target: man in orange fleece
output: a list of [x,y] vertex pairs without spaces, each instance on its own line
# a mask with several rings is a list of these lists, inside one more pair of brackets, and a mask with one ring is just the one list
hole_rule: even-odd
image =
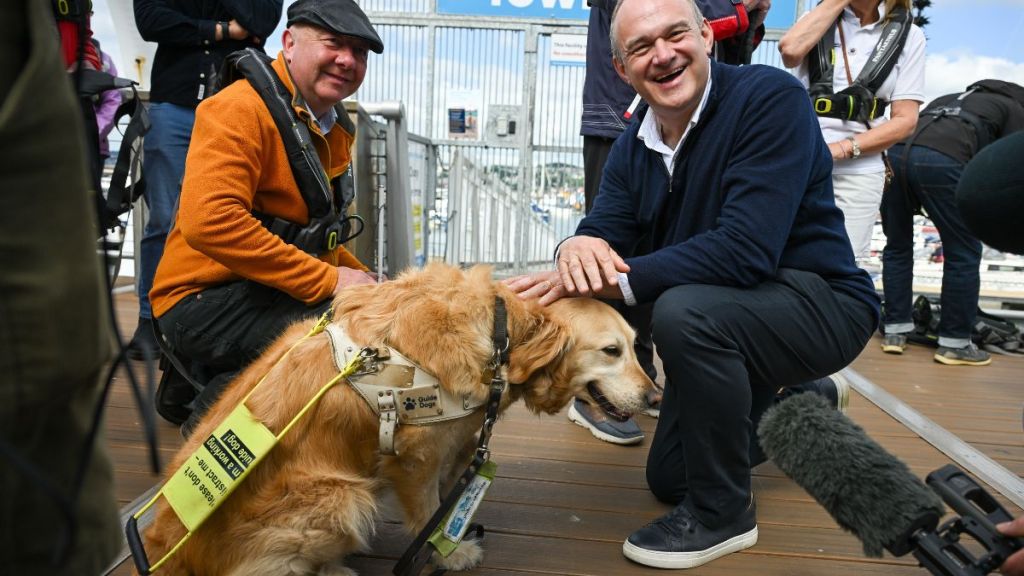
[[[376,282],[376,275],[339,244],[306,251],[271,231],[282,220],[301,227],[310,223],[310,212],[298,187],[280,134],[266,104],[249,81],[239,79],[199,105],[188,154],[176,222],[170,233],[149,297],[165,344],[193,366],[192,374],[208,384],[194,402],[195,416],[212,403],[225,383],[264,349],[291,321],[324,313],[341,287]],[[290,95],[296,119],[306,125],[328,180],[335,184],[350,166],[354,129],[340,101],[356,91],[364,79],[369,51],[383,52],[383,44],[364,13],[353,0],[299,0],[289,7],[281,52],[270,65]],[[158,391],[157,410],[167,419],[181,422],[192,412],[194,391],[187,385],[175,385],[165,380]],[[342,202],[334,185],[336,204]]]

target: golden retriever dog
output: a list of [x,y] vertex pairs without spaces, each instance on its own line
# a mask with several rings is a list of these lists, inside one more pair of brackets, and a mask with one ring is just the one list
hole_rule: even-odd
[[[392,488],[411,536],[422,530],[471,458],[484,417],[484,407],[466,417],[428,425],[399,425],[395,437],[396,455],[381,455],[378,439],[379,418],[359,394],[343,381],[329,390],[160,570],[173,576],[354,575],[342,562],[349,553],[366,550],[376,524],[381,489]],[[575,396],[628,414],[639,411],[652,384],[638,364],[633,351],[634,332],[610,306],[592,299],[564,299],[546,307],[521,300],[499,282],[492,281],[489,267],[475,267],[467,271],[441,264],[432,264],[383,284],[349,287],[335,298],[333,319],[359,346],[390,346],[434,376],[447,391],[485,401],[489,393],[485,375],[492,357],[495,295],[505,302],[510,349],[507,389],[501,400],[501,411],[520,398],[534,413],[557,413]],[[172,475],[265,374],[265,380],[246,402],[250,411],[276,435],[322,386],[339,373],[326,333],[302,341],[278,364],[278,360],[317,323],[311,320],[293,324],[264,354],[232,382],[167,468]],[[164,498],[159,499],[154,520],[144,534],[149,561],[160,559],[186,532]],[[483,557],[477,541],[465,541],[446,560],[434,553],[433,564],[453,570],[472,569]]]

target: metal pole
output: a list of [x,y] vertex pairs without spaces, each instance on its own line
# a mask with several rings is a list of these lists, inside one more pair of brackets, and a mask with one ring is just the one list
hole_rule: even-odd
[[529,202],[533,185],[533,162],[531,146],[533,142],[534,120],[537,93],[538,39],[541,29],[532,25],[527,28],[525,41],[524,74],[524,81],[526,113],[523,121],[525,128],[522,133],[522,140],[520,144],[521,166],[519,195],[520,199],[517,217],[520,243],[517,250],[512,273],[521,273],[526,271],[530,241],[529,237],[531,229],[528,218],[530,209]]
[[[382,281],[380,275],[384,269],[385,237],[385,217],[387,202],[386,176],[386,169],[382,170],[377,166],[375,166],[377,185],[377,224],[376,271],[378,274],[378,284]],[[374,159],[375,164],[381,163],[381,158]]]

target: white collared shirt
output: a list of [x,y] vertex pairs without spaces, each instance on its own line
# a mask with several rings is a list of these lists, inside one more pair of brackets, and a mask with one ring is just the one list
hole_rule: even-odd
[[329,131],[333,128],[337,121],[338,115],[335,108],[332,106],[322,117],[317,117],[307,105],[307,109],[316,120],[322,134],[326,136]]
[[707,82],[702,97],[674,149],[669,147],[663,140],[659,126],[653,110],[649,110],[645,116],[638,131],[637,138],[642,141],[647,148],[662,155],[665,164],[670,174],[673,169],[677,153],[681,148],[691,130],[698,122],[709,96],[711,85],[711,68],[709,64]]

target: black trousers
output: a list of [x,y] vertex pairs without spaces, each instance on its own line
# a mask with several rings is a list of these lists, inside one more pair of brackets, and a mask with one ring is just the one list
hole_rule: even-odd
[[598,192],[604,166],[615,139],[596,136],[583,136],[584,176],[585,214],[589,213],[593,205],[593,201]]
[[833,290],[822,278],[812,273],[781,268],[776,279],[750,289],[703,285],[683,285],[668,290],[657,299],[653,313],[653,336],[664,366],[667,382],[661,412],[647,462],[647,483],[659,499],[675,504],[682,502],[706,525],[716,528],[727,524],[747,507],[751,494],[751,446],[756,440],[755,426],[780,387],[793,386],[834,373],[849,364],[860,353],[875,328],[875,316],[869,305]]
[[318,317],[331,307],[331,299],[310,306],[276,289],[250,281],[238,281],[207,289],[186,297],[157,319],[160,330],[173,352],[183,360],[202,365],[208,376],[237,372],[259,356],[282,332],[287,326],[299,319]]

